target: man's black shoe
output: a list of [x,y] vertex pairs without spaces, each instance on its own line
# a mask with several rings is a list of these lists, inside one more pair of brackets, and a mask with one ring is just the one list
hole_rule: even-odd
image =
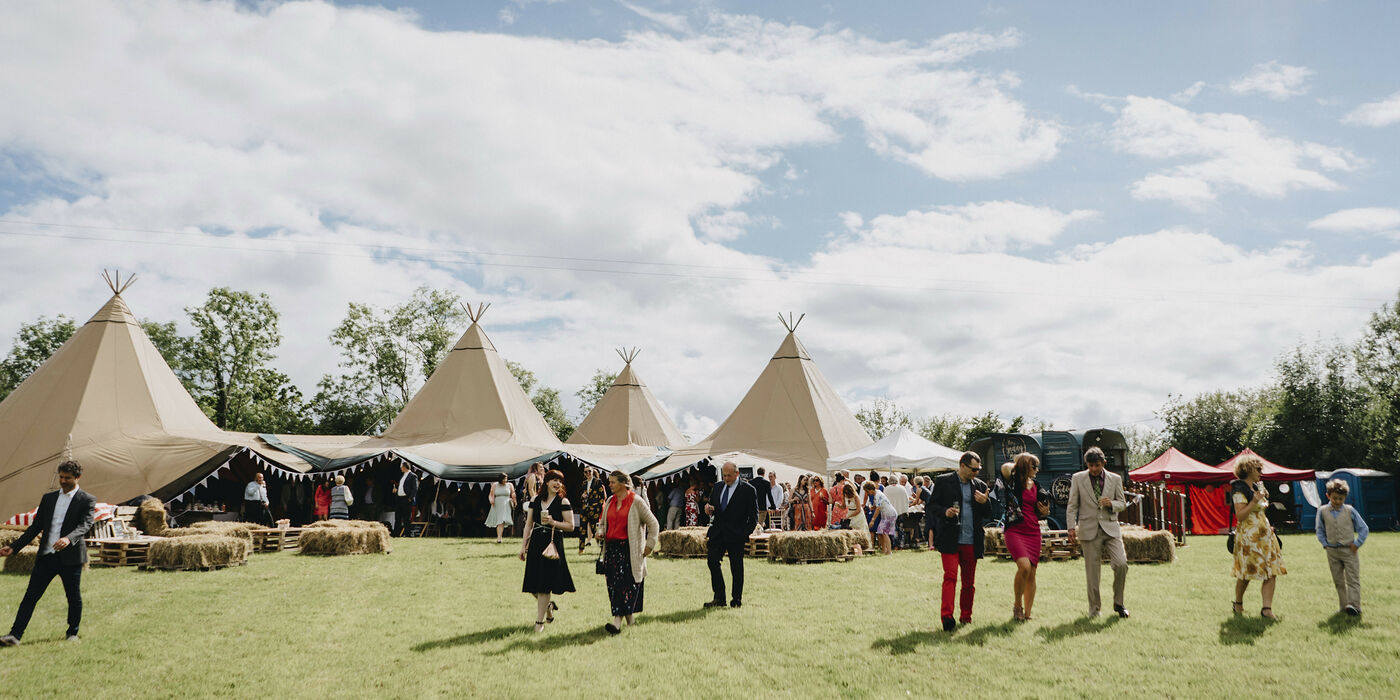
[[738,599],[735,599],[730,602],[730,608],[737,608],[742,607],[742,601]]
[[1124,607],[1120,605],[1114,605],[1114,610],[1117,615],[1121,618],[1129,618],[1130,614],[1128,610]]
[[704,609],[705,608],[726,607],[727,604],[722,600],[712,600],[707,602],[703,604]]
[[951,632],[955,630],[957,625],[955,618],[951,617],[944,617],[942,620],[943,630],[946,632]]

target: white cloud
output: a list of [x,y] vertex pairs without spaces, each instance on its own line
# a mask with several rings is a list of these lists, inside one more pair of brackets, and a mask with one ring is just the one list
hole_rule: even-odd
[[1341,186],[1321,171],[1349,172],[1364,164],[1364,160],[1345,149],[1309,142],[1300,142],[1274,134],[1258,122],[1238,114],[1193,112],[1158,98],[1128,96],[1112,129],[1112,139],[1122,151],[1157,160],[1191,161],[1151,175],[1131,187],[1134,196],[1143,199],[1165,199],[1193,207],[1214,199],[1220,190],[1241,190],[1260,197],[1278,198],[1297,190],[1340,190]]
[[684,15],[656,11],[631,3],[624,1],[620,3],[629,10],[648,20],[673,32],[680,34],[689,34],[691,30],[688,21]]
[[1400,209],[1375,207],[1341,210],[1312,221],[1307,225],[1313,229],[1337,232],[1375,233],[1400,233]]
[[910,211],[903,215],[879,215],[863,225],[859,215],[843,214],[844,222],[859,244],[957,252],[996,252],[1052,243],[1070,223],[1096,217],[1097,211],[1077,210],[1066,213],[1049,208],[1006,201],[991,201],[958,206],[944,206],[925,211]]
[[1262,94],[1274,100],[1283,100],[1306,93],[1308,89],[1306,82],[1314,73],[1310,68],[1281,64],[1277,60],[1255,65],[1251,71],[1230,84],[1228,89],[1237,94]]
[[1362,126],[1379,127],[1384,127],[1400,122],[1400,91],[1385,99],[1360,105],[1347,114],[1342,120],[1345,124]]
[[1195,177],[1152,174],[1130,185],[1130,192],[1135,199],[1144,200],[1167,200],[1192,209],[1199,209],[1214,201],[1216,196],[1207,182]]
[[[795,148],[823,148],[851,132],[880,154],[950,181],[1000,177],[1035,167],[1055,156],[1063,127],[1033,114],[1010,94],[1015,78],[971,65],[979,52],[1014,48],[1018,34],[960,33],[925,42],[881,42],[851,31],[719,16],[687,37],[644,31],[613,42],[425,31],[410,14],[323,5],[89,1],[79,6],[29,3],[0,10],[0,141],[65,193],[24,197],[2,217],[98,228],[0,227],[49,237],[6,236],[0,271],[12,293],[0,297],[0,333],[42,314],[90,315],[106,298],[96,271],[113,265],[143,275],[127,299],[140,316],[177,320],[215,284],[268,292],[283,314],[282,367],[306,390],[336,362],[327,337],[350,301],[395,304],[420,284],[457,291],[468,300],[497,302],[483,323],[502,354],[533,369],[568,400],[597,368],[617,369],[616,345],[643,346],[637,369],[687,432],[703,436],[736,404],[783,339],[774,311],[809,312],[800,333],[825,373],[849,402],[890,394],[921,413],[994,410],[1046,417],[1062,425],[1140,419],[1171,393],[1239,386],[1261,379],[1275,353],[1302,335],[1351,333],[1395,289],[1400,253],[1352,264],[1316,265],[1303,247],[1241,250],[1200,231],[1168,230],[1030,258],[1018,252],[1060,241],[1090,210],[985,200],[906,213],[841,214],[845,228],[807,261],[777,261],[731,247],[750,204],[768,195],[759,178]],[[1236,134],[1188,111],[1180,146],[1125,101],[1124,146],[1146,157],[1250,163],[1252,137],[1277,146],[1250,121]],[[1295,170],[1355,167],[1350,153],[1284,140]],[[1167,171],[1217,188],[1246,186],[1209,173]],[[109,226],[191,232],[181,235],[112,231]],[[52,237],[54,233],[126,240],[103,243]],[[1247,142],[1244,154],[1215,142],[1228,136]],[[226,232],[218,238],[192,236],[195,227]]]
[[1198,81],[1187,88],[1179,92],[1173,94],[1170,99],[1176,104],[1185,105],[1194,100],[1206,85],[1203,81]]

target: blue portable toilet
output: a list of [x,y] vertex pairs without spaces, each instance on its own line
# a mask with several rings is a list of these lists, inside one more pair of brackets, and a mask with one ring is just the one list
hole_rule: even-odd
[[[1309,484],[1300,481],[1296,496],[1302,528],[1310,531],[1314,528],[1317,508],[1325,506],[1327,502],[1325,491],[1326,483],[1334,478],[1347,482],[1349,490],[1347,502],[1355,508],[1372,530],[1394,530],[1400,523],[1398,519],[1394,475],[1376,470],[1356,468],[1344,468],[1329,473],[1317,472],[1313,494],[1307,494]],[[1312,503],[1312,497],[1317,499],[1316,504]]]

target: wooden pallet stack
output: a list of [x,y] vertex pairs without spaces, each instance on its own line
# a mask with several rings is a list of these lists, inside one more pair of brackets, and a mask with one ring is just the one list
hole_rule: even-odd
[[150,545],[161,538],[155,537],[142,537],[131,539],[122,538],[97,540],[97,560],[93,563],[100,566],[141,566],[147,564]]
[[284,551],[298,548],[299,540],[303,528],[268,528],[251,531],[253,551],[259,553]]

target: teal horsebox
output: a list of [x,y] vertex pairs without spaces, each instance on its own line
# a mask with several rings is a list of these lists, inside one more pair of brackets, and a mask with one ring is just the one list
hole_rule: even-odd
[[[1099,447],[1105,453],[1108,468],[1126,479],[1128,448],[1125,438],[1119,431],[1106,428],[1098,428],[1081,431],[1043,431],[1037,434],[995,433],[974,441],[969,450],[977,453],[982,461],[982,478],[991,484],[999,474],[999,465],[1013,460],[1020,452],[1029,452],[1041,460],[1041,469],[1036,480],[1042,488],[1050,491],[1052,495],[1050,522],[1052,529],[1064,529],[1070,475],[1083,469],[1083,453],[1092,447]],[[993,518],[1001,518],[1000,504],[995,504]]]

